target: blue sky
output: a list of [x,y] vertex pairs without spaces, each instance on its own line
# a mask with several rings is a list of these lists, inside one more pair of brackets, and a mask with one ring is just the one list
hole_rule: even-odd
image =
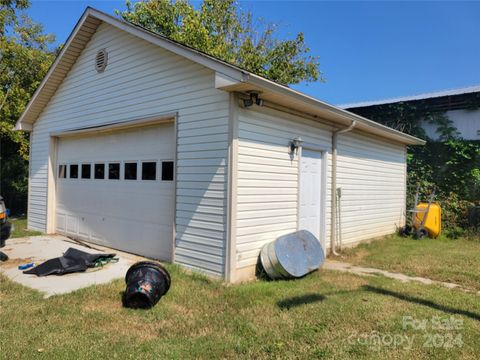
[[[480,84],[480,2],[462,2],[426,1],[422,2],[364,1],[349,2],[345,1],[241,1],[240,6],[253,12],[255,16],[280,25],[280,37],[292,37],[299,32],[303,32],[312,54],[320,56],[320,66],[326,78],[326,83],[302,84],[293,87],[308,94],[334,104],[380,99],[462,87]],[[44,24],[45,30],[56,35],[58,44],[64,42],[87,5],[109,13],[124,8],[124,1],[49,1],[33,0],[29,14],[35,20]]]

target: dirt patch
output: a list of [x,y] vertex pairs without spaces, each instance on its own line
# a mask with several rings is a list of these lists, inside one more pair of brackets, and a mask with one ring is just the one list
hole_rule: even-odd
[[[356,251],[352,251],[350,256],[349,258],[349,262],[356,263],[360,263],[364,258],[370,254],[370,253],[367,249],[359,248],[358,248],[354,250]],[[341,256],[342,260],[345,260],[346,258],[347,257]]]
[[326,281],[333,283],[341,283],[343,287],[344,287],[348,290],[352,290],[357,289],[364,285],[367,285],[369,281],[366,277],[358,276],[353,277],[348,273],[342,273],[338,272],[336,273],[332,273],[327,270],[322,270],[322,278]]
[[[33,257],[29,257],[27,258],[17,258],[11,259],[11,258],[5,262],[2,263],[2,267],[6,268],[10,268],[17,267],[20,265],[32,262],[34,262],[34,258]],[[36,262],[36,264],[39,263],[41,262]]]

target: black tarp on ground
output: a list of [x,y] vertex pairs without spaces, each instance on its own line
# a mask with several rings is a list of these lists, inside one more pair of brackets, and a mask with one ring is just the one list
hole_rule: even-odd
[[57,275],[62,275],[75,272],[81,272],[86,271],[88,267],[94,267],[98,261],[109,260],[115,257],[116,254],[104,254],[100,253],[94,254],[87,253],[74,248],[69,248],[62,257],[55,258],[48,260],[41,264],[29,270],[23,271],[24,274],[33,274],[38,276]]

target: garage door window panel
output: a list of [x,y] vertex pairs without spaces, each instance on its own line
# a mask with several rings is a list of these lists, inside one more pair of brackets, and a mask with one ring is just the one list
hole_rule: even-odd
[[162,181],[173,181],[174,179],[174,162],[172,161],[162,161],[162,175],[161,177]]
[[105,164],[101,163],[98,163],[94,165],[94,178],[97,179],[105,179]]
[[81,170],[82,168],[81,178],[84,179],[91,179],[91,164],[82,164]]
[[124,179],[127,180],[137,180],[137,163],[135,162],[125,162],[124,167]]
[[66,165],[59,165],[58,178],[63,179],[65,179],[67,176],[67,172]]
[[119,180],[120,178],[120,163],[109,163],[108,166],[108,179],[111,180]]
[[69,166],[70,170],[70,178],[73,179],[77,179],[78,177],[78,171],[79,167],[78,164],[72,164]]
[[156,180],[156,162],[153,162],[150,161],[146,162],[142,162],[142,180]]

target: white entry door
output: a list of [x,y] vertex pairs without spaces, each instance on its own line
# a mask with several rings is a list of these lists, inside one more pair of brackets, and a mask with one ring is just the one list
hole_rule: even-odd
[[299,200],[300,204],[299,209],[299,230],[308,230],[320,240],[321,240],[321,212],[322,166],[322,153],[320,152],[303,149],[301,154],[300,175],[300,193]]
[[175,193],[174,164],[175,140],[174,124],[165,124],[97,134],[60,138],[58,142],[57,169],[57,184],[56,229],[58,233],[141,255],[168,261],[172,259]]

